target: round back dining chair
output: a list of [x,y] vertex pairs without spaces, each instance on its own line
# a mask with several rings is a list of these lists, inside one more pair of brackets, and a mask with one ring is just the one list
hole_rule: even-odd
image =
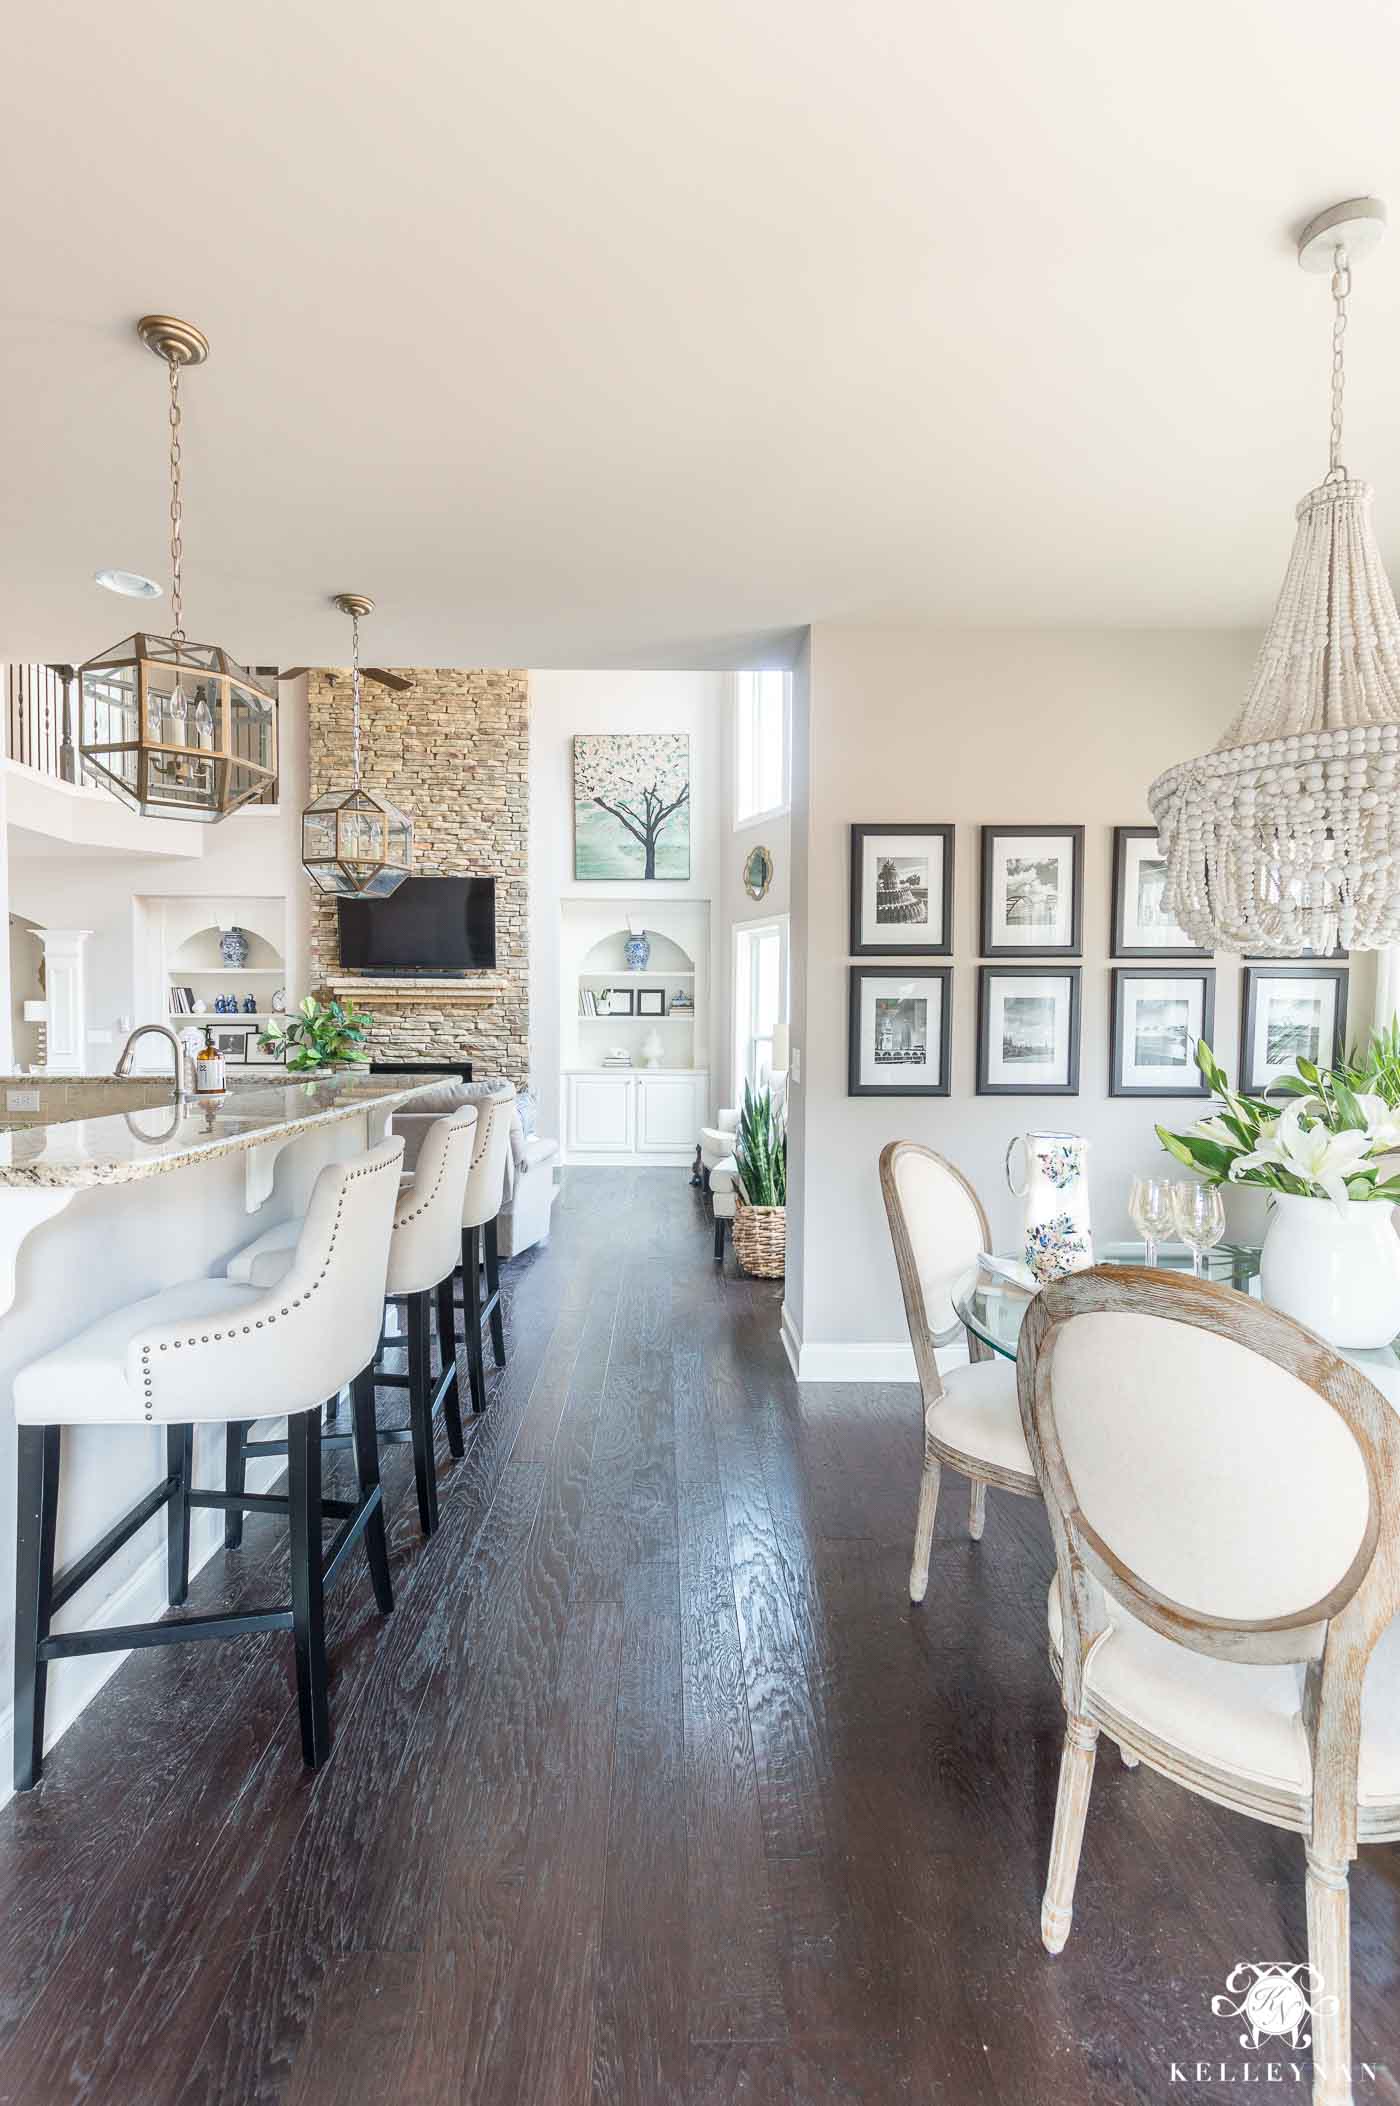
[[969,1534],[977,1541],[983,1533],[987,1484],[1024,1496],[1038,1496],[1017,1410],[1014,1370],[969,1334],[969,1365],[941,1372],[936,1349],[957,1339],[961,1329],[950,1297],[957,1279],[976,1264],[978,1252],[989,1247],[990,1231],[982,1204],[964,1175],[935,1151],[909,1140],[886,1145],[880,1156],[881,1183],[921,1391],[924,1419],[923,1463],[909,1588],[914,1603],[925,1596],[942,1468],[945,1463],[971,1479]]
[[1026,1437],[1049,1512],[1058,1560],[1048,1619],[1067,1718],[1041,1936],[1052,1953],[1066,1944],[1099,1728],[1189,1790],[1304,1836],[1316,2106],[1351,2102],[1348,1868],[1359,1841],[1396,1839],[1400,1830],[1400,1528],[1400,1417],[1360,1372],[1291,1320],[1223,1286],[1139,1268],[1099,1267],[1041,1289],[1021,1329],[1017,1376]]

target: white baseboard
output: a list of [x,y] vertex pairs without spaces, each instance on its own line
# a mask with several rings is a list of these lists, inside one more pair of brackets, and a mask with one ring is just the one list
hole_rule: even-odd
[[[803,1342],[785,1302],[780,1318],[780,1338],[790,1366],[798,1381],[814,1383],[916,1383],[918,1378],[912,1347],[906,1342]],[[941,1371],[966,1364],[968,1356],[964,1345],[939,1348],[936,1356]]]
[[[99,1599],[87,1615],[64,1628],[80,1630],[158,1620],[167,1611],[167,1561],[163,1508],[154,1520],[163,1529],[160,1543],[113,1593]],[[128,1657],[128,1651],[70,1657],[50,1669],[45,1726],[46,1756]],[[192,1578],[223,1545],[225,1513],[206,1508],[191,1510],[190,1571]],[[12,1700],[0,1715],[0,1806],[13,1797],[14,1710]],[[286,1468],[280,1457],[250,1459],[247,1468],[247,1490],[258,1493],[269,1490]],[[273,1422],[258,1438],[285,1438],[285,1421]]]

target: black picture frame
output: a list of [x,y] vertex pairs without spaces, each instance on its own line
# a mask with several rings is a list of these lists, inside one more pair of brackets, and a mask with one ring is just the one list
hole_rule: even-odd
[[[849,954],[854,957],[894,957],[901,958],[951,956],[953,948],[953,928],[955,829],[952,823],[895,823],[850,825],[850,909]],[[901,942],[892,938],[875,942],[863,941],[863,886],[865,843],[883,837],[938,838],[942,844],[942,912],[938,940],[926,943]]]
[[[951,966],[922,967],[915,971],[904,971],[899,963],[880,966],[853,965],[848,968],[848,1097],[945,1097],[951,1094],[952,970]],[[872,979],[938,981],[941,987],[939,1029],[939,1079],[938,1083],[872,1084],[861,1080],[861,984]]]
[[607,1009],[601,1013],[609,1017],[631,1017],[636,1013],[634,991],[629,988],[614,988],[606,989]]
[[228,1024],[216,1021],[212,1027],[213,1043],[227,1065],[242,1065],[247,1063],[248,1042],[252,1034],[250,1027],[237,1028],[230,1019]]
[[[987,958],[1022,958],[1041,959],[1082,957],[1084,832],[1083,824],[983,825],[981,831],[980,957]],[[993,872],[997,841],[1024,837],[1060,837],[1071,845],[1071,935],[1068,944],[998,943],[993,940]]]
[[1203,988],[1200,1038],[1213,1044],[1216,969],[1212,966],[1200,967],[1170,966],[1162,968],[1117,966],[1111,969],[1109,1069],[1109,1093],[1110,1097],[1192,1099],[1209,1098],[1211,1093],[1193,1059],[1189,1071],[1195,1080],[1180,1087],[1128,1084],[1121,1080],[1127,985],[1135,981],[1199,981]]
[[666,1014],[665,991],[661,988],[637,989],[636,1004],[636,1015],[644,1017],[661,1017]]
[[1345,1042],[1349,973],[1347,966],[1285,963],[1244,966],[1240,1035],[1239,1090],[1248,1096],[1266,1096],[1274,1092],[1276,1084],[1265,1081],[1254,1067],[1252,1052],[1261,984],[1274,980],[1333,981],[1337,990],[1333,1019],[1332,1046],[1322,1050],[1318,1065],[1331,1068],[1340,1059]]
[[[975,1094],[980,1095],[1010,1096],[1079,1095],[1080,1065],[1082,966],[1057,963],[1047,971],[1034,962],[1017,966],[987,965],[979,966],[977,1016]],[[999,979],[1035,979],[1039,978],[1065,978],[1069,984],[1069,1045],[1067,1051],[1067,1080],[1063,1083],[1004,1083],[991,1081],[989,1032],[992,984]]]
[[1112,958],[1151,959],[1207,959],[1215,955],[1209,948],[1192,945],[1134,945],[1127,942],[1123,931],[1127,904],[1126,869],[1128,845],[1132,840],[1158,839],[1158,828],[1148,825],[1129,825],[1113,827],[1109,952]]

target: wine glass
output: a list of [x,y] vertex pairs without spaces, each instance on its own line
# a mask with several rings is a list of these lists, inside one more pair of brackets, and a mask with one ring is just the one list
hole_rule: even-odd
[[1156,1266],[1159,1240],[1171,1232],[1174,1220],[1170,1179],[1155,1177],[1135,1177],[1132,1182],[1130,1194],[1130,1216],[1144,1240],[1146,1267]]
[[1220,1242],[1225,1231],[1225,1216],[1222,1196],[1217,1186],[1195,1181],[1178,1181],[1172,1187],[1172,1211],[1178,1233],[1191,1250],[1194,1277],[1203,1277],[1204,1253]]

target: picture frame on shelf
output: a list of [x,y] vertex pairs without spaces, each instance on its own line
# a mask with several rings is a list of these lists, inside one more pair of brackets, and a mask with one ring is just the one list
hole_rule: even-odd
[[1082,955],[1082,925],[1084,826],[984,825],[981,829],[981,957],[1078,957]]
[[850,829],[850,952],[851,956],[951,955],[955,834],[953,824],[852,825]]
[[1165,903],[1167,869],[1155,826],[1131,825],[1113,828],[1110,942],[1110,955],[1115,958],[1208,958],[1214,953],[1193,943],[1188,933],[1177,925]]
[[215,1047],[222,1057],[226,1065],[245,1065],[247,1061],[248,1043],[252,1033],[248,1027],[236,1029],[214,1026],[212,1030],[212,1039]]
[[259,1045],[259,1034],[256,1030],[248,1032],[245,1053],[245,1065],[256,1067],[281,1068],[285,1065],[285,1055],[283,1051],[271,1049],[265,1050]]
[[1076,965],[1047,968],[983,965],[979,969],[975,1088],[978,1095],[1077,1095],[1079,1091],[1082,968]]
[[636,992],[636,1015],[644,1017],[663,1017],[666,1013],[666,1001],[664,988],[640,988]]
[[635,1013],[634,990],[630,988],[613,988],[602,991],[600,998],[600,1014],[610,1017],[632,1017]]
[[1213,1042],[1215,968],[1147,967],[1114,967],[1111,973],[1109,1096],[1207,1098],[1211,1094],[1195,1062],[1198,1041]]
[[1266,1096],[1280,1079],[1292,1073],[1299,1054],[1321,1067],[1335,1066],[1344,1048],[1349,974],[1345,965],[1272,964],[1244,966],[1239,1084],[1242,1094]]
[[848,1096],[945,1096],[950,1095],[952,986],[952,967],[907,968],[857,965],[849,967],[848,1024]]

